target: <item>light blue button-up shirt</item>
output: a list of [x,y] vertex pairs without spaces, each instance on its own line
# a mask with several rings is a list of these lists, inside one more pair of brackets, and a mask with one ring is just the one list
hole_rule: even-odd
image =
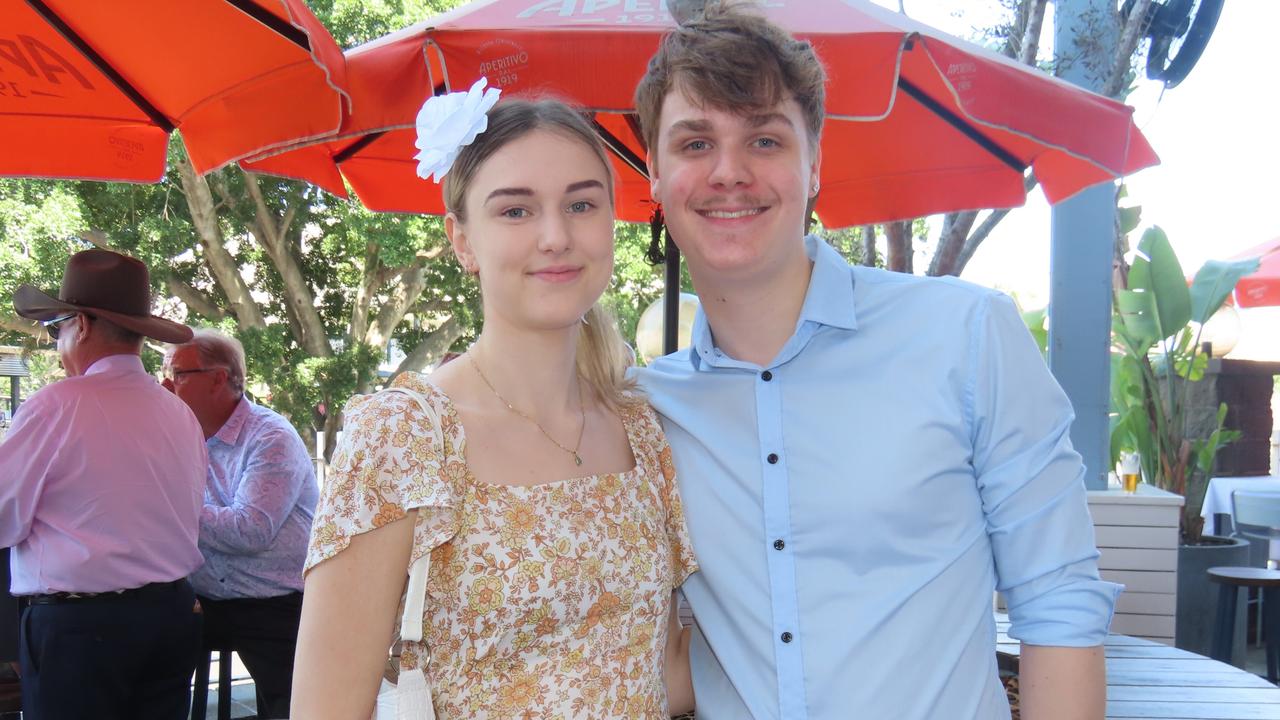
[[795,332],[767,368],[736,360],[719,351],[701,311],[694,322],[693,347],[658,360],[638,375],[664,422],[676,464],[694,548],[702,569],[683,585],[696,619],[692,655],[699,718],[878,718],[958,720],[1010,717],[996,667],[992,591],[998,587],[1008,600],[1012,636],[1034,645],[1094,646],[1104,639],[1120,586],[1100,581],[1080,458],[1067,439],[1073,413],[1007,296],[951,278],[923,278],[850,265],[816,237],[806,239],[813,272]]
[[216,599],[276,597],[303,589],[302,571],[318,495],[313,463],[297,431],[282,415],[243,398],[220,430],[206,441],[209,460],[204,506],[200,519],[199,546],[206,563],[189,578],[198,594]]

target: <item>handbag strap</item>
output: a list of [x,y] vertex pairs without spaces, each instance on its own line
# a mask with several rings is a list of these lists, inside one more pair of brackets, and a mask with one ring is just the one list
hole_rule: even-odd
[[[404,608],[400,624],[400,639],[406,641],[423,642],[423,618],[425,606],[426,590],[431,554],[429,550],[416,560],[412,561],[408,569],[408,581],[406,586]],[[413,399],[432,422],[439,427],[439,418],[435,410],[421,393],[404,387],[390,387],[385,391],[402,393]]]

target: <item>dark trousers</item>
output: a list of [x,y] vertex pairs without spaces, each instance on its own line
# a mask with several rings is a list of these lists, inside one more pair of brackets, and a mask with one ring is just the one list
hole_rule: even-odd
[[259,718],[289,718],[290,698],[294,658],[302,604],[302,593],[293,593],[279,597],[218,600],[199,597],[204,614],[204,641],[206,649],[234,649],[254,680],[257,693],[257,714]]
[[185,581],[122,597],[72,601],[55,604],[33,604],[23,610],[20,643],[23,711],[25,720],[184,720],[189,712],[190,684],[200,647],[200,618],[194,611],[194,592]]

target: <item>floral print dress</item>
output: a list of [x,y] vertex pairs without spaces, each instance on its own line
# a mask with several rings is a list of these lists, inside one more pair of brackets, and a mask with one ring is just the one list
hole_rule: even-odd
[[639,401],[620,411],[636,463],[633,470],[520,487],[476,482],[464,462],[465,435],[449,397],[418,375],[406,372],[392,385],[419,394],[433,412],[424,411],[408,394],[387,391],[354,399],[347,405],[344,439],[337,449],[314,521],[307,569],[341,552],[354,536],[405,517],[408,510],[417,510],[411,562],[430,552],[421,642],[405,641],[400,660],[400,672],[423,670],[438,717],[484,720],[539,718],[668,718],[663,667],[671,593],[696,567],[684,519],[669,449],[653,409]]

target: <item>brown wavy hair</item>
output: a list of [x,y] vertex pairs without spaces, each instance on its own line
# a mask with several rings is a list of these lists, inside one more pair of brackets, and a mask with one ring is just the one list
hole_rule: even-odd
[[668,93],[677,88],[698,104],[742,114],[766,110],[790,98],[795,100],[802,110],[812,148],[820,141],[824,117],[826,73],[810,42],[793,39],[787,32],[756,12],[751,3],[740,0],[710,0],[702,16],[683,23],[663,38],[633,96],[646,145],[652,153],[657,141],[662,104]]

